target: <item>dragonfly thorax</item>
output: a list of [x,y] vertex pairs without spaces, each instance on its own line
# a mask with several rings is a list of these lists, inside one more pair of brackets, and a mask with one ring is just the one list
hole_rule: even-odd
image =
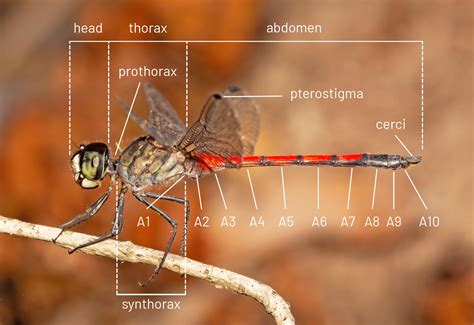
[[139,190],[154,185],[163,184],[171,181],[181,176],[184,171],[184,156],[178,151],[173,148],[165,148],[151,136],[144,136],[133,141],[122,153],[117,162],[116,170],[122,181],[135,190]]

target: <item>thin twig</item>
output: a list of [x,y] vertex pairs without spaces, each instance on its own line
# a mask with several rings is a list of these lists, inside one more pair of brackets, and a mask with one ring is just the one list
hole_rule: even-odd
[[[210,282],[217,288],[223,288],[233,292],[251,297],[261,303],[269,314],[274,317],[277,324],[294,324],[294,319],[291,313],[289,304],[269,286],[248,277],[223,269],[202,263],[170,253],[162,266],[169,270],[181,274],[186,273],[191,276]],[[97,255],[134,263],[141,263],[158,266],[164,252],[136,245],[129,241],[124,242],[112,240],[108,240],[80,250],[88,254]],[[36,239],[49,242],[59,233],[60,229],[41,225],[28,223],[0,216],[0,233]],[[88,241],[95,239],[96,237],[66,230],[57,241],[56,245],[69,249]]]

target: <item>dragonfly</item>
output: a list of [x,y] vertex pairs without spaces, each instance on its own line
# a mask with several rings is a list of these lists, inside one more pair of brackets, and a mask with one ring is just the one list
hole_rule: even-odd
[[168,184],[179,182],[183,177],[195,179],[223,170],[232,168],[274,166],[293,166],[369,167],[391,169],[404,169],[421,161],[421,156],[407,156],[388,154],[376,154],[362,153],[354,154],[255,156],[253,152],[259,133],[259,106],[238,87],[230,85],[223,94],[217,93],[211,95],[205,104],[197,121],[187,129],[175,110],[163,95],[149,83],[143,87],[149,106],[148,118],[144,120],[122,102],[121,105],[146,134],[133,140],[116,158],[111,156],[109,147],[105,143],[97,142],[82,144],[72,156],[70,162],[75,182],[85,189],[98,188],[106,177],[110,177],[110,182],[105,192],[83,212],[58,227],[62,229],[53,241],[57,240],[64,231],[85,222],[96,214],[108,199],[115,184],[120,188],[117,200],[116,212],[111,231],[99,237],[69,250],[69,254],[121,234],[123,224],[124,198],[128,190],[138,200],[150,208],[170,224],[172,231],[159,264],[145,282],[139,282],[139,286],[145,286],[151,282],[161,269],[174,241],[178,226],[175,220],[154,204],[159,199],[174,202],[185,206],[185,216],[183,236],[181,243],[180,255],[184,257],[184,248],[190,214],[190,203],[184,198],[151,192],[150,188],[154,186],[164,187]]

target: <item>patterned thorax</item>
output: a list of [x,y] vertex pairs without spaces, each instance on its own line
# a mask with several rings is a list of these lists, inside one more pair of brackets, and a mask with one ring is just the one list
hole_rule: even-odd
[[166,183],[176,179],[183,173],[184,169],[183,165],[184,157],[181,153],[171,148],[165,148],[158,143],[152,136],[145,136],[137,139],[130,144],[122,153],[118,161],[117,170],[122,180],[134,190],[139,190],[153,185]]

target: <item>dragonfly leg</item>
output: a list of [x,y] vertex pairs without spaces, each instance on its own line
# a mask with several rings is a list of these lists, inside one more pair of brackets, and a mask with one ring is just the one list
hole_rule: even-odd
[[85,247],[87,247],[106,240],[121,233],[123,222],[124,198],[124,196],[127,189],[124,185],[119,194],[115,217],[112,228],[109,233],[106,234],[86,243],[80,245],[68,251],[70,255],[71,254],[76,251]]
[[136,192],[132,194],[141,202],[149,207],[156,212],[166,220],[172,227],[173,231],[169,239],[165,250],[162,258],[159,264],[155,269],[152,275],[144,282],[139,282],[140,286],[144,287],[149,284],[160,271],[167,256],[170,251],[173,242],[177,232],[177,223],[170,217],[164,212],[155,206],[150,204],[152,203],[145,199],[146,194],[138,193]]
[[111,182],[106,192],[99,197],[99,199],[86,209],[86,211],[82,213],[77,215],[70,220],[58,226],[61,230],[59,234],[54,238],[52,240],[53,243],[55,243],[65,230],[69,229],[78,225],[86,221],[95,215],[102,207],[109,197],[113,186],[113,182]]
[[185,240],[186,242],[189,221],[190,215],[190,205],[188,200],[183,198],[172,196],[162,195],[154,193],[148,192],[142,193],[147,197],[156,199],[157,198],[182,204],[185,206],[185,218],[183,234],[180,251],[180,256],[184,256]]

